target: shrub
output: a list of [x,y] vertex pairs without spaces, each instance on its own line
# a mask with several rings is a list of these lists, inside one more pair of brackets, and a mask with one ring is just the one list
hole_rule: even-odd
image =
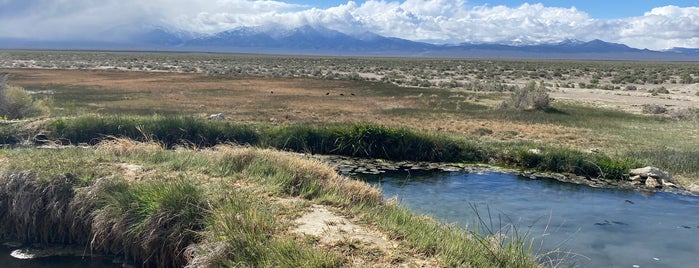
[[528,85],[524,87],[514,91],[508,103],[498,105],[504,107],[510,107],[523,110],[529,110],[533,109],[538,110],[543,110],[549,107],[550,101],[548,91],[542,81],[538,86],[535,81],[531,81]]
[[655,96],[655,95],[662,94],[669,94],[670,92],[664,87],[659,87],[651,90],[650,93]]
[[693,121],[697,120],[698,114],[697,116],[697,111],[685,108],[680,108],[682,109],[674,109],[669,111],[668,114],[672,119],[679,120]]
[[11,86],[7,85],[8,74],[0,75],[0,117],[3,117],[7,119],[22,119],[22,118],[38,116],[47,112],[49,107],[42,101],[35,101],[30,94],[21,87]]
[[663,114],[667,112],[667,108],[663,107],[663,106],[652,104],[644,104],[642,108],[642,113],[647,114]]

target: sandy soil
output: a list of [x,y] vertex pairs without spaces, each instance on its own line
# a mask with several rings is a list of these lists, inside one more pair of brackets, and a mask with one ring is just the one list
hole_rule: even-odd
[[422,257],[411,253],[409,258],[404,258],[408,252],[401,245],[400,241],[391,240],[385,235],[371,227],[361,225],[344,216],[332,212],[329,208],[322,205],[312,205],[306,213],[295,221],[295,227],[291,229],[291,233],[317,238],[319,246],[350,256],[350,267],[440,267],[436,260]]
[[549,96],[559,100],[566,100],[584,103],[599,107],[622,110],[635,113],[641,113],[643,105],[657,105],[676,110],[683,109],[695,109],[699,108],[699,98],[696,94],[699,90],[699,84],[691,84],[687,85],[677,84],[667,84],[663,85],[657,85],[657,87],[664,86],[670,91],[670,94],[659,94],[654,96],[649,92],[640,90],[634,91],[612,91],[596,89],[562,88],[551,92]]

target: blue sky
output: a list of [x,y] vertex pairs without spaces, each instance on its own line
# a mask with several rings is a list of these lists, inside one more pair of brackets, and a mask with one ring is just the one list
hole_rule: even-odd
[[295,0],[278,1],[246,0],[30,0],[0,0],[0,38],[81,41],[103,41],[124,40],[156,28],[207,35],[242,27],[257,27],[274,30],[304,26],[322,27],[350,34],[371,32],[385,36],[438,44],[477,43],[531,44],[554,43],[572,39],[586,41],[595,39],[624,44],[632,47],[660,50],[675,47],[688,47],[699,48],[699,0],[637,0],[633,1],[601,0],[558,1],[552,0],[531,1],[499,0],[397,0],[317,1]]

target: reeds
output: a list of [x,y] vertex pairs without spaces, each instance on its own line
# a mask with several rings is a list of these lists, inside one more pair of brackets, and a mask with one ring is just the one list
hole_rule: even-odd
[[[625,157],[615,159],[599,153],[591,154],[572,149],[532,143],[501,142],[414,131],[404,128],[393,128],[374,124],[362,123],[347,125],[302,125],[280,126],[212,121],[185,117],[85,116],[73,119],[57,119],[46,125],[55,140],[64,140],[74,143],[95,143],[114,137],[122,137],[144,141],[154,141],[168,148],[180,145],[202,147],[225,143],[245,144],[291,151],[315,154],[332,154],[359,157],[399,160],[442,162],[485,163],[543,171],[569,173],[588,177],[614,179],[622,179],[628,169],[642,165]],[[528,152],[533,148],[541,149],[541,154]]]

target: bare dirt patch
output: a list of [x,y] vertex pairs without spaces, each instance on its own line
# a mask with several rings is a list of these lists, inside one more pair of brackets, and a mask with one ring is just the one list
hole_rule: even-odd
[[128,181],[138,181],[143,179],[146,174],[143,167],[139,165],[128,163],[120,163],[116,165],[116,166],[122,170],[124,178]]
[[438,267],[436,260],[411,256],[407,258],[402,257],[406,250],[401,247],[399,242],[388,239],[387,236],[367,226],[363,226],[352,222],[347,218],[330,211],[327,207],[320,205],[312,205],[308,212],[295,221],[296,226],[290,232],[317,239],[317,246],[334,250],[348,257],[352,267]]
[[664,85],[656,85],[656,87],[664,86],[669,90],[670,94],[653,94],[644,90],[627,91],[571,88],[564,88],[551,92],[550,96],[556,99],[562,100],[566,100],[585,103],[598,107],[621,110],[634,113],[642,113],[642,107],[645,105],[657,105],[673,109],[695,109],[699,108],[699,98],[696,94],[699,90],[699,84],[681,85],[668,84]]

